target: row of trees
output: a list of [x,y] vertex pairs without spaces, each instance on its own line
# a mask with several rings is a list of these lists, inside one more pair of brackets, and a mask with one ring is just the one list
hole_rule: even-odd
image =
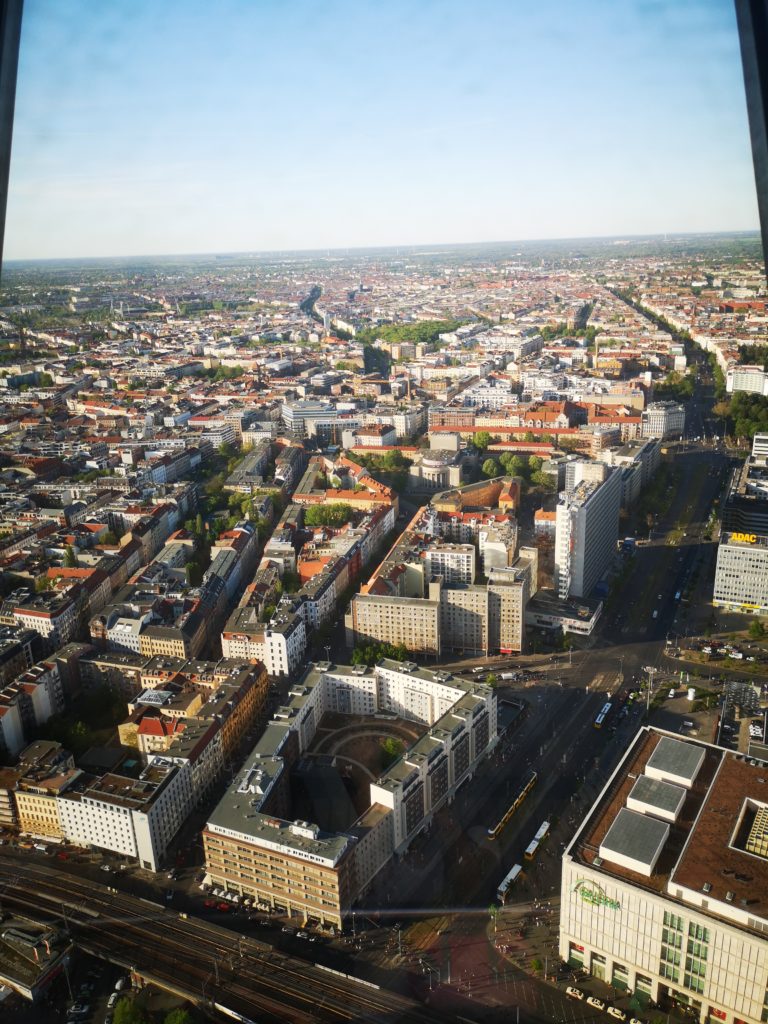
[[395,645],[388,643],[371,642],[366,644],[360,644],[354,647],[351,659],[352,665],[373,665],[383,658],[399,661],[406,661],[409,656],[409,649],[402,644]]
[[759,366],[764,370],[768,369],[768,348],[763,345],[744,345],[739,347],[738,354],[738,364]]
[[546,343],[550,342],[559,338],[567,337],[572,338],[586,338],[589,345],[593,344],[598,334],[602,332],[603,328],[597,328],[591,325],[581,328],[569,328],[565,322],[561,322],[556,325],[546,325],[541,328],[539,332]]
[[415,323],[391,324],[368,328],[364,329],[356,334],[356,341],[364,345],[372,343],[379,339],[383,340],[389,343],[402,342],[410,342],[416,344],[430,344],[435,342],[441,334],[450,333],[456,330],[463,325],[464,321],[454,320],[432,320]]
[[206,377],[216,382],[234,379],[241,377],[245,372],[242,366],[237,365],[233,366],[229,366],[219,365],[219,367],[203,369],[197,372],[194,376],[201,377]]
[[729,417],[731,421],[733,433],[740,438],[753,438],[755,433],[768,431],[768,398],[761,395],[739,392],[733,395],[730,404]]
[[368,453],[364,454],[356,453],[354,457],[356,461],[373,473],[385,474],[386,479],[382,482],[385,482],[399,492],[404,491],[407,485],[408,469],[412,464],[412,460],[403,455],[399,449],[393,449],[380,455]]
[[[499,438],[484,430],[475,433],[471,444],[480,452],[487,451],[490,445],[498,442]],[[531,431],[526,431],[523,435],[523,440],[530,443],[554,444],[554,437],[550,434],[535,434]]]
[[726,430],[738,438],[751,440],[757,432],[768,432],[768,398],[761,395],[742,392],[736,392],[728,402],[727,398],[722,398],[713,406],[713,411],[724,423]]
[[682,374],[676,371],[671,371],[664,380],[654,384],[654,398],[667,399],[678,401],[684,401],[692,397],[694,392],[694,379],[692,375]]
[[504,474],[520,477],[526,485],[541,487],[548,490],[555,490],[556,482],[552,476],[542,470],[543,459],[535,455],[524,456],[511,452],[503,452],[498,457],[488,457],[482,464],[483,475],[490,479]]

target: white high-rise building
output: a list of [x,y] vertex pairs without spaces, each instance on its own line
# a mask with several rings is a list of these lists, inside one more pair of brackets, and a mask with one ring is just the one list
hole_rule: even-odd
[[573,491],[561,494],[556,512],[555,587],[561,599],[588,596],[609,565],[615,551],[618,532],[621,497],[621,472],[611,468],[603,482],[581,482]]
[[768,375],[761,366],[749,365],[733,365],[728,368],[726,376],[726,389],[727,393],[746,392],[764,395],[768,394]]
[[643,438],[681,438],[685,431],[686,414],[684,405],[669,401],[662,401],[650,404],[641,414],[641,433]]
[[768,537],[760,534],[730,531],[721,533],[718,551],[713,596],[713,604],[718,607],[724,607],[734,611],[762,614],[768,613]]
[[753,438],[752,457],[757,460],[764,460],[768,459],[768,433],[756,433]]

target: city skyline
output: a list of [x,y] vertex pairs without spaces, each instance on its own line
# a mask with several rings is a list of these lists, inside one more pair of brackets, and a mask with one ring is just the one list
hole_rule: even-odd
[[27,4],[22,36],[6,242],[8,260],[384,247],[755,230],[758,220],[735,17],[727,2],[606,8],[598,2],[573,10],[558,2],[535,14],[489,1],[471,13],[455,4],[417,9],[329,3],[318,13],[299,3],[289,7],[175,4],[95,11],[84,3],[63,11],[44,0]]

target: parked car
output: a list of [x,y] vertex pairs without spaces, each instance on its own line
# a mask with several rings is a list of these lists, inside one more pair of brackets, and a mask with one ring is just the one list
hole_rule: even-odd
[[121,993],[114,991],[109,997],[107,1004],[108,1009],[113,1009],[116,1005],[118,1001],[121,997]]
[[580,1000],[585,1000],[585,995],[583,991],[573,986],[566,986],[566,993],[569,997]]
[[587,1005],[591,1006],[596,1009],[603,1011],[606,1009],[606,1005],[604,1001],[595,996],[589,996],[586,1000]]
[[129,983],[129,979],[124,976],[117,979],[114,988],[116,992],[122,991],[127,987]]
[[617,1007],[613,1006],[608,1006],[606,1011],[607,1015],[619,1021],[626,1022],[627,1020],[627,1015],[624,1011]]

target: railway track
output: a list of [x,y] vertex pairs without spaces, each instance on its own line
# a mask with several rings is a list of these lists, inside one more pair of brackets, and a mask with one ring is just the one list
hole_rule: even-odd
[[0,863],[0,895],[4,906],[12,905],[20,912],[60,919],[69,929],[77,947],[120,965],[199,1004],[210,1006],[218,1002],[261,1024],[364,1021],[411,1022],[436,1022],[440,1019],[411,999],[345,978],[275,949],[271,946],[193,917],[184,917],[162,905],[136,898],[45,865]]

